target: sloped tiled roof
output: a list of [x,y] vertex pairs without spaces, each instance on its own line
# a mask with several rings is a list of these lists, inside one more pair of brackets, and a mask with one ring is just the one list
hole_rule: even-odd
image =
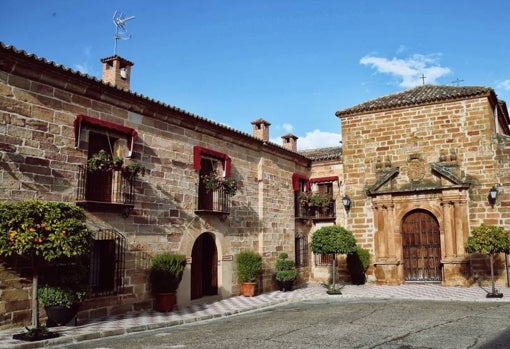
[[441,101],[455,100],[478,96],[488,96],[495,93],[491,88],[478,86],[464,86],[424,85],[400,92],[374,99],[343,110],[337,111],[336,116],[343,116],[368,112],[371,111],[378,111],[403,107],[407,107],[436,102]]
[[[139,98],[139,101],[148,103],[180,113],[190,118],[211,124],[215,127],[221,128],[237,134],[241,137],[245,137],[258,142],[262,143],[263,141],[256,137],[228,126],[198,115],[177,107],[151,98],[136,92],[129,90],[124,90],[118,87],[114,86],[95,77],[69,68],[62,65],[23,50],[18,49],[12,45],[8,45],[0,41],[0,69],[2,66],[2,49],[9,53],[12,53],[22,58],[31,60],[31,63],[36,63],[41,65],[33,69],[37,69],[44,67],[50,69],[54,69],[70,76],[88,83],[94,83],[105,88],[111,89],[132,98]],[[284,152],[290,152],[300,157],[304,157],[302,154],[287,149],[281,145],[271,142],[263,142],[273,146]],[[108,60],[118,56],[103,58],[103,60]],[[265,122],[268,126],[271,124],[262,119],[257,119]],[[120,58],[133,65],[135,64],[122,58]]]
[[312,149],[299,151],[299,155],[300,154],[312,160],[312,161],[329,160],[341,159],[342,153],[342,149],[339,145],[339,147],[332,147]]

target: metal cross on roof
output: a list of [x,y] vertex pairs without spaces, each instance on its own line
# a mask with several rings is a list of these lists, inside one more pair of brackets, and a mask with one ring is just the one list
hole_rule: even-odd
[[455,86],[459,86],[459,83],[464,81],[464,80],[457,78],[457,79],[451,82],[451,83],[457,85]]
[[419,78],[422,79],[422,84],[425,85],[425,80],[426,78],[422,72],[422,76]]

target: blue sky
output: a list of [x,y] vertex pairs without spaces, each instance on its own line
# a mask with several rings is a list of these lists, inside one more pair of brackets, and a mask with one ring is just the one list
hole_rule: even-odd
[[135,16],[126,26],[130,39],[118,41],[117,54],[135,63],[130,86],[135,92],[251,134],[253,120],[263,118],[271,123],[270,138],[281,145],[281,136],[288,133],[298,136],[298,149],[340,145],[340,123],[334,112],[362,102],[422,84],[422,73],[426,78],[424,83],[469,86],[486,86],[494,88],[499,98],[510,103],[510,37],[509,4],[507,0],[487,0],[483,3],[460,0],[397,1],[293,0],[221,0],[151,1],[129,0],[122,1],[72,0],[0,0],[0,41],[100,79],[101,71],[100,59],[113,55],[115,26],[112,19],[116,9],[126,17]]

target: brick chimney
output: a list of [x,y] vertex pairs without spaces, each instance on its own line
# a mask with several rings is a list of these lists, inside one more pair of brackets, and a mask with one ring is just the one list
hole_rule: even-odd
[[135,64],[117,55],[113,56],[101,59],[101,61],[103,64],[102,78],[103,82],[108,83],[121,89],[126,90],[130,90],[130,83],[131,67]]
[[281,137],[283,141],[283,147],[288,150],[295,152],[297,152],[297,141],[298,137],[292,134],[288,134]]
[[253,137],[259,138],[265,142],[269,142],[269,129],[270,123],[261,118],[251,122],[253,126]]

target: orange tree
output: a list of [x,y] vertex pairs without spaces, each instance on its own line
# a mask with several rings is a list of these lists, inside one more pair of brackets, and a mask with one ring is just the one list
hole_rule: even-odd
[[493,262],[494,255],[501,253],[510,253],[510,233],[505,231],[504,228],[499,226],[483,224],[474,228],[471,235],[467,240],[466,249],[467,253],[474,253],[487,254],[490,258],[490,262],[492,286],[492,293],[489,295],[496,296],[501,295],[496,292],[494,279]]
[[39,268],[44,261],[51,261],[64,258],[71,258],[85,255],[90,252],[92,231],[86,227],[84,211],[79,207],[66,203],[37,201],[33,200],[14,203],[0,203],[0,256],[10,256],[14,255],[27,257],[32,260],[33,277],[32,282],[32,326],[39,327],[37,293]]

